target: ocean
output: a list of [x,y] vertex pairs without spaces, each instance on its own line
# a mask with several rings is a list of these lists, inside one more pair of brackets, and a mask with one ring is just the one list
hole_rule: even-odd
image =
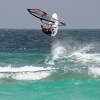
[[100,98],[100,30],[98,29],[77,29],[59,30],[59,31],[56,37],[51,37],[41,32],[41,30],[27,29],[0,29],[0,100],[55,100],[99,100]]

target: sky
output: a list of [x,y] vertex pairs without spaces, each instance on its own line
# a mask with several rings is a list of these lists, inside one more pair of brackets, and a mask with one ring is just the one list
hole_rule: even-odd
[[27,29],[39,29],[41,24],[39,20],[36,18],[32,16],[27,12],[27,8],[37,8],[45,11],[51,14],[56,12],[57,13],[60,20],[65,22],[67,25],[67,26],[63,28],[68,29],[77,29],[84,28],[82,29],[91,28],[100,28],[100,0],[0,0],[0,28],[8,28]]

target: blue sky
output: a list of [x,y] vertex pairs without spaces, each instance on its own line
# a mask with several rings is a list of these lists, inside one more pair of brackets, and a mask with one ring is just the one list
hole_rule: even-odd
[[60,19],[66,23],[68,25],[64,28],[68,29],[75,28],[100,28],[100,0],[0,0],[0,28],[29,28],[27,29],[34,28],[32,29],[38,28],[38,29],[40,28],[40,24],[39,20],[34,17],[33,17],[28,13],[26,9],[29,8],[38,8],[43,10],[46,11],[51,14],[55,12],[58,14],[59,18]]

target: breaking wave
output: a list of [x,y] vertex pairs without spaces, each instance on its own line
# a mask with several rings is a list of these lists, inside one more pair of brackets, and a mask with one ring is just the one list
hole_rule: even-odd
[[[60,75],[61,73],[61,69],[62,71],[62,75],[66,75],[63,77],[68,78],[69,78],[70,75],[72,79],[73,78],[80,77],[81,79],[83,78],[87,79],[94,78],[100,78],[100,53],[92,52],[95,48],[95,44],[86,44],[82,47],[81,45],[79,49],[79,45],[78,48],[76,47],[71,48],[71,50],[67,47],[71,47],[67,44],[65,46],[65,42],[64,45],[62,41],[55,41],[57,42],[53,43],[51,51],[51,55],[50,55],[45,59],[45,63],[53,66],[59,69],[58,72],[58,74],[60,69]],[[94,66],[96,67],[93,67]]]
[[22,80],[38,80],[43,79],[51,75],[52,71],[52,68],[49,67],[45,68],[37,66],[36,67],[32,66],[17,67],[13,67],[10,65],[6,67],[0,67],[0,79],[7,79]]

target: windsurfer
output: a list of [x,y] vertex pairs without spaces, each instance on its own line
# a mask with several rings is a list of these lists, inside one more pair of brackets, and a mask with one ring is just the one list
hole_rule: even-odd
[[52,34],[51,29],[51,27],[45,27],[42,25],[41,24],[42,31],[47,34],[50,35]]

